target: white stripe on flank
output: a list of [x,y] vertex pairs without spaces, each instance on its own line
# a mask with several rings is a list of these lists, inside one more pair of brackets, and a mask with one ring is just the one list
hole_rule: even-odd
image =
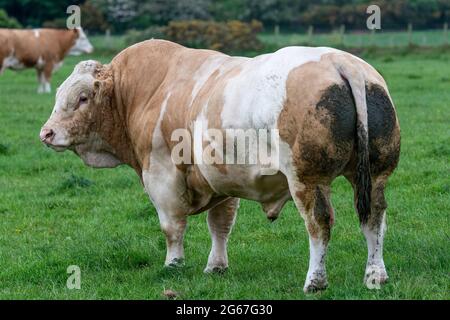
[[[272,54],[267,54],[256,57],[242,64],[243,68],[239,75],[231,79],[225,88],[224,97],[225,102],[221,115],[222,123],[224,128],[236,128],[245,129],[252,128],[257,129],[276,128],[276,123],[283,106],[286,96],[286,82],[290,72],[295,68],[307,63],[320,60],[323,54],[335,52],[335,49],[326,48],[288,47],[279,50]],[[239,113],[239,117],[235,116]]]

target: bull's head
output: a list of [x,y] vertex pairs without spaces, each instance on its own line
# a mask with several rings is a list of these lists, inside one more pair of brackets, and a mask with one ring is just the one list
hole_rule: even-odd
[[71,55],[76,55],[74,56],[80,55],[84,53],[88,53],[88,54],[93,52],[93,47],[82,28],[80,27],[73,30],[77,35],[76,41],[75,41],[74,45],[70,48],[69,53]]
[[43,143],[57,151],[71,150],[80,156],[87,165],[95,167],[113,167],[121,163],[115,156],[114,149],[108,141],[108,137],[114,127],[112,105],[111,101],[113,92],[113,78],[108,66],[104,66],[95,61],[86,61],[78,64],[72,73],[57,90],[56,101],[52,114],[41,130],[40,138]]

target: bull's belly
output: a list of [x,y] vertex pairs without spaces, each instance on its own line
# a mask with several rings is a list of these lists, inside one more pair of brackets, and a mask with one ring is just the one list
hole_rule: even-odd
[[17,71],[25,69],[26,67],[23,63],[18,60],[15,56],[11,55],[3,59],[2,65],[4,69],[5,68],[11,69]]
[[279,171],[275,174],[262,174],[265,172],[263,167],[258,165],[235,165],[224,165],[219,168],[217,166],[207,165],[200,166],[200,170],[214,192],[219,195],[234,197],[256,201],[261,203],[269,218],[276,218],[286,201],[291,199],[287,180],[285,175]]

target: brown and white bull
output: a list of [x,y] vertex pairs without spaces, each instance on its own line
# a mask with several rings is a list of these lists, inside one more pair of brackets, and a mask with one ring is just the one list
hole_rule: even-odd
[[39,84],[38,93],[47,93],[51,92],[50,80],[53,72],[57,70],[62,64],[63,60],[67,54],[72,55],[79,55],[83,53],[91,53],[93,48],[82,28],[77,28],[72,30],[60,29],[38,29],[30,30],[8,29],[0,29],[0,76],[5,69],[20,70],[27,68],[36,68]]
[[[325,256],[334,219],[334,211],[330,202],[330,185],[337,176],[344,175],[354,188],[355,204],[368,247],[368,257],[365,276],[365,284],[382,283],[388,279],[383,260],[383,239],[386,228],[385,218],[386,204],[384,193],[387,180],[397,165],[399,157],[400,135],[396,113],[385,82],[375,69],[362,60],[347,53],[329,48],[288,47],[273,53],[250,58],[232,57],[215,51],[191,49],[163,40],[150,40],[127,48],[106,65],[91,60],[79,63],[70,76],[57,91],[53,113],[41,130],[40,140],[57,151],[72,150],[90,167],[114,167],[124,163],[133,167],[141,179],[150,198],[158,213],[162,230],[166,234],[167,252],[165,266],[176,265],[184,260],[183,239],[188,216],[206,211],[212,246],[205,272],[220,271],[228,268],[227,241],[235,219],[240,198],[258,201],[270,219],[275,219],[286,202],[292,199],[304,220],[309,234],[310,260],[304,291],[311,292],[327,287]],[[181,139],[173,133],[180,129],[190,132],[190,137],[201,136],[201,146],[213,143],[208,128],[221,132],[230,129],[278,130],[279,139],[267,143],[279,160],[276,174],[268,174],[262,162],[237,164],[208,162],[206,158],[235,157],[228,148],[214,154],[193,146],[183,154],[184,163],[174,161]]]

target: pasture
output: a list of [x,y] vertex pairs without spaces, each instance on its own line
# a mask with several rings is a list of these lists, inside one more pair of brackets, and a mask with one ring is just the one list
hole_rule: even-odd
[[[185,244],[186,266],[179,269],[164,269],[165,239],[159,228],[157,216],[134,172],[126,167],[99,170],[86,167],[79,158],[70,152],[56,153],[41,144],[38,137],[40,128],[51,112],[55,95],[36,95],[37,84],[34,69],[18,73],[7,71],[0,78],[0,299],[163,299],[162,290],[172,289],[185,299],[450,299],[450,183],[449,174],[450,144],[450,55],[449,51],[429,55],[394,55],[368,59],[386,78],[399,115],[402,132],[402,149],[400,163],[387,188],[388,214],[388,229],[385,240],[385,260],[390,282],[380,290],[370,291],[362,283],[367,252],[365,240],[359,228],[357,216],[353,209],[352,192],[349,184],[340,177],[333,185],[332,201],[336,212],[336,223],[333,230],[327,260],[329,288],[320,294],[304,295],[302,289],[308,265],[308,237],[302,220],[291,201],[286,205],[277,221],[270,223],[257,203],[243,200],[229,243],[229,271],[223,275],[205,275],[202,271],[206,264],[210,246],[205,213],[189,218]],[[112,56],[93,56],[69,57],[52,81],[53,91],[69,75],[77,61],[92,58],[106,63]],[[70,264],[81,267],[81,290],[66,289],[67,268]]]
[[442,30],[431,30],[415,31],[410,34],[403,31],[389,31],[379,30],[372,34],[370,31],[348,32],[342,35],[337,31],[329,33],[316,33],[310,36],[306,32],[302,33],[281,33],[277,35],[273,33],[264,33],[259,38],[265,43],[270,43],[276,46],[298,45],[299,43],[308,44],[312,46],[343,46],[355,48],[369,47],[373,46],[378,47],[385,47],[389,48],[398,47],[404,47],[409,45],[424,46],[440,46],[450,43],[450,38],[449,33]]

